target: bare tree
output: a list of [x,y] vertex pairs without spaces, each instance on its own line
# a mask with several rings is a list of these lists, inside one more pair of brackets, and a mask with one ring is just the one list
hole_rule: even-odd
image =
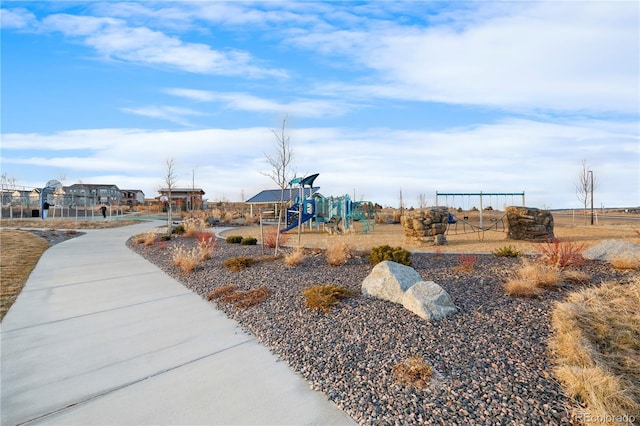
[[581,165],[582,165],[576,185],[576,196],[583,206],[584,220],[585,226],[587,222],[587,209],[590,204],[591,210],[591,223],[593,226],[593,194],[595,189],[598,186],[593,174],[593,170],[590,170],[586,160],[582,160]]
[[425,194],[424,193],[420,193],[418,196],[418,204],[420,209],[426,208],[428,205],[428,199],[427,199]]
[[175,166],[175,158],[168,158],[165,163],[165,174],[163,178],[164,180],[165,189],[167,190],[167,215],[168,233],[171,234],[172,230],[172,212],[171,199],[172,191],[175,187],[176,183]]
[[277,224],[278,230],[275,247],[275,255],[278,255],[279,249],[280,235],[279,231],[282,223],[282,214],[287,211],[284,205],[284,195],[289,183],[295,176],[295,170],[290,170],[290,165],[293,158],[293,152],[290,146],[290,138],[286,130],[286,122],[288,117],[286,115],[282,121],[282,126],[278,131],[271,130],[275,138],[274,149],[274,154],[265,154],[266,160],[271,169],[269,172],[259,172],[268,177],[276,184],[281,191],[278,212],[278,220]]

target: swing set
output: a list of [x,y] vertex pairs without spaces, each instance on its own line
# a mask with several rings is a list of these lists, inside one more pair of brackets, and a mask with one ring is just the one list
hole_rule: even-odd
[[[462,220],[449,212],[448,231],[452,225],[457,235],[458,233],[457,226],[460,222],[463,226],[463,233],[477,233],[480,240],[484,240],[484,232],[494,229],[499,232],[504,232],[506,228],[504,223],[505,213],[500,217],[496,219],[493,218],[494,209],[491,202],[494,196],[497,205],[500,197],[504,197],[504,208],[506,204],[507,197],[511,196],[511,205],[514,205],[514,196],[522,196],[522,206],[525,207],[525,195],[524,191],[519,193],[486,193],[482,192],[476,193],[440,193],[436,190],[436,206],[439,206],[440,198],[445,197],[445,207],[451,208],[451,205],[455,206],[455,198],[459,196],[463,204],[457,208],[465,212],[473,211],[470,205],[471,197],[479,197],[479,226],[470,222],[468,214],[464,214]],[[485,210],[483,206],[483,197],[489,197],[489,205],[487,208],[491,225],[485,227],[483,214]],[[467,209],[463,208],[465,199],[467,200]],[[452,197],[452,204],[449,203],[449,197]],[[467,231],[467,226],[469,226],[470,231]]]

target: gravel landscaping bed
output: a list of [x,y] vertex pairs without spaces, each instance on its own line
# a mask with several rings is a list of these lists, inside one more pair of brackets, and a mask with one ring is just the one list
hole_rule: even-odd
[[[128,241],[131,248],[204,298],[214,289],[227,285],[236,285],[241,291],[264,286],[272,292],[260,305],[240,310],[229,304],[217,303],[217,307],[239,323],[308,382],[310,387],[324,393],[359,424],[525,424],[529,425],[572,424],[566,408],[569,403],[554,379],[546,345],[550,331],[550,313],[554,303],[576,287],[568,285],[544,293],[540,298],[524,299],[505,296],[502,284],[520,263],[519,259],[501,258],[479,254],[471,272],[455,271],[461,260],[454,254],[414,253],[412,267],[426,280],[435,281],[450,294],[460,311],[433,323],[426,322],[399,305],[362,296],[359,287],[372,268],[366,256],[352,257],[343,267],[328,266],[323,253],[310,254],[300,266],[286,266],[282,260],[266,260],[236,273],[223,267],[224,259],[241,256],[260,258],[260,246],[243,246],[219,240],[213,257],[189,274],[183,274],[172,264],[171,247],[177,244],[191,247],[194,239],[179,238],[169,241],[165,249],[157,245],[148,247]],[[313,285],[330,283],[358,291],[358,295],[342,300],[326,314],[307,307],[300,291]],[[429,388],[419,389],[396,383],[390,369],[412,355],[420,355],[434,370]],[[625,281],[628,275],[597,261],[589,261],[580,269],[591,274],[593,283],[611,280]]]

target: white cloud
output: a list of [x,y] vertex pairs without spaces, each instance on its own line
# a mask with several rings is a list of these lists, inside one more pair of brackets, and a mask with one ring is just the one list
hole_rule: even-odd
[[[576,207],[575,185],[582,162],[585,158],[602,184],[595,203],[632,206],[640,204],[639,170],[640,150],[636,124],[619,122],[608,125],[599,122],[584,120],[566,124],[557,124],[528,120],[505,120],[501,122],[443,131],[401,131],[383,128],[360,131],[338,128],[303,128],[290,130],[291,144],[294,154],[292,166],[300,174],[320,173],[317,183],[325,196],[347,194],[388,205],[397,205],[400,189],[408,203],[414,203],[420,193],[433,201],[435,192],[526,192],[528,206]],[[196,176],[196,185],[202,187],[211,199],[223,197],[237,201],[243,191],[247,198],[264,189],[271,188],[275,185],[258,172],[270,170],[264,155],[274,150],[272,129],[257,127],[231,130],[217,129],[178,131],[155,131],[120,129],[100,129],[50,134],[8,134],[3,147],[3,169],[22,182],[32,179],[44,182],[57,176],[51,170],[64,170],[69,179],[89,182],[103,175],[121,176],[112,181],[121,187],[135,187],[134,182],[160,182],[166,158],[175,158],[181,184],[190,184],[192,170]],[[46,169],[49,174],[34,178],[37,168]],[[158,188],[154,186],[139,188],[150,194]],[[29,177],[20,174],[20,170],[31,170]],[[86,150],[81,154],[64,152],[72,150]]]
[[[469,20],[468,10],[463,13],[464,24],[460,26],[454,22],[428,27],[385,25],[382,29],[341,31],[324,33],[308,33],[291,41],[301,46],[328,54],[343,55],[376,71],[383,81],[354,88],[362,95],[369,93],[396,98],[519,109],[523,111],[549,110],[554,111],[619,112],[637,115],[640,101],[638,17],[639,7],[636,2],[528,2],[505,6],[494,16],[481,15],[483,19]],[[341,90],[349,90],[349,84],[344,84]],[[481,10],[485,7],[481,2],[477,7]]]
[[285,78],[288,74],[283,70],[259,66],[249,53],[237,50],[215,50],[205,44],[184,42],[177,38],[143,27],[130,27],[121,19],[69,15],[65,14],[54,14],[43,19],[43,28],[80,38],[84,44],[94,49],[101,55],[106,58],[148,65],[170,66],[193,73],[229,75],[237,75],[252,78],[274,77]]
[[31,27],[34,23],[36,19],[34,15],[26,9],[22,8],[11,8],[13,9],[2,8],[0,11],[0,21],[2,29],[8,29],[12,28],[19,29],[27,28]]
[[190,89],[172,88],[164,91],[171,95],[201,102],[219,102],[224,103],[226,109],[242,111],[268,113],[289,114],[299,117],[320,117],[339,116],[344,114],[355,107],[342,101],[335,100],[313,99],[298,99],[288,102],[281,102],[263,98],[248,93],[232,92],[225,92],[227,93]]
[[168,106],[146,106],[148,107],[128,108],[120,109],[124,112],[147,117],[165,120],[184,126],[191,126],[192,124],[183,117],[194,116],[200,116],[204,115],[203,113],[187,108]]

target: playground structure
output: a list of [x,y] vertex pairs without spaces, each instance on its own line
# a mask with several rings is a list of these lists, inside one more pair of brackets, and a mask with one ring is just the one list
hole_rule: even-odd
[[286,211],[286,223],[284,228],[280,229],[281,234],[298,227],[300,232],[305,225],[317,231],[322,230],[339,233],[354,229],[354,222],[358,221],[362,226],[362,231],[367,234],[374,229],[374,204],[369,201],[353,201],[348,195],[325,197],[317,193],[307,197],[309,190],[305,192],[304,187],[312,187],[315,180],[319,174],[313,174],[305,177],[295,178],[289,182],[290,190],[297,191],[297,195],[292,200]]
[[[506,228],[504,221],[506,214],[504,212],[499,219],[490,218],[491,224],[485,227],[483,212],[491,215],[494,210],[490,203],[486,208],[486,212],[483,203],[483,197],[489,197],[490,201],[495,197],[497,205],[500,197],[504,197],[503,213],[507,207],[506,198],[511,197],[511,205],[513,205],[513,196],[520,196],[522,200],[522,207],[525,207],[525,195],[524,191],[519,193],[485,193],[481,191],[477,193],[440,193],[436,190],[436,206],[438,206],[440,201],[440,197],[445,197],[445,205],[449,208],[449,197],[452,197],[452,205],[455,206],[455,197],[460,197],[463,205],[457,208],[463,211],[472,211],[470,205],[467,209],[463,209],[465,196],[469,204],[471,197],[479,197],[479,209],[477,209],[479,216],[479,226],[469,222],[469,216],[463,215],[462,220],[449,212],[448,228],[447,233],[452,226],[455,233],[458,233],[457,227],[459,223],[464,227],[462,233],[472,232],[477,233],[480,240],[484,239],[484,232],[493,229],[504,232]],[[471,231],[466,231],[468,226]]]

